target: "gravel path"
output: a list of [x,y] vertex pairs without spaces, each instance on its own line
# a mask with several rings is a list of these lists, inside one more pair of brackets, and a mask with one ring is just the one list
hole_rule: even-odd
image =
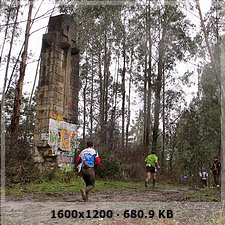
[[[162,224],[171,225],[175,224],[190,225],[188,224],[195,225],[195,224],[202,225],[207,224],[214,225],[213,217],[220,215],[224,220],[221,220],[221,224],[215,223],[218,225],[225,225],[225,206],[224,204],[217,202],[201,202],[195,203],[182,201],[182,193],[188,190],[183,189],[171,190],[152,190],[138,191],[134,189],[129,189],[124,191],[92,192],[90,201],[86,202],[83,202],[78,194],[73,195],[61,196],[50,194],[46,195],[44,201],[41,202],[36,199],[31,200],[31,196],[24,196],[23,201],[20,200],[16,201],[11,199],[1,203],[1,225],[46,225],[57,224],[61,225],[88,224],[151,224],[158,225]],[[136,210],[128,213],[125,210]],[[112,218],[107,218],[106,212],[108,211],[108,217],[112,216]],[[150,218],[153,212],[154,210],[154,217]],[[94,214],[99,218],[93,218]],[[83,215],[85,218],[78,218]],[[54,214],[56,218],[51,218]],[[92,218],[86,218],[88,215]],[[139,212],[139,219],[137,213],[139,211]],[[125,218],[125,216],[129,216],[129,218]],[[83,214],[79,212],[86,212]],[[137,218],[131,218],[132,216]]]

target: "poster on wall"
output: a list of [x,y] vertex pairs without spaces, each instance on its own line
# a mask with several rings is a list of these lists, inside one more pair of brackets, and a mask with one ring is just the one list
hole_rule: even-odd
[[69,151],[71,150],[70,145],[71,147],[71,132],[68,130],[60,130],[60,143],[59,147],[60,149],[65,151]]
[[57,156],[58,166],[62,168],[67,167],[75,162],[74,161],[74,156],[77,145],[77,137],[78,125],[68,123],[64,121],[58,121],[54,119],[51,118],[49,124],[49,128],[48,143],[51,148],[52,146],[52,153]]
[[58,147],[59,139],[59,125],[57,121],[53,119],[50,119],[49,124],[49,138],[48,143],[50,147],[54,147],[54,146]]

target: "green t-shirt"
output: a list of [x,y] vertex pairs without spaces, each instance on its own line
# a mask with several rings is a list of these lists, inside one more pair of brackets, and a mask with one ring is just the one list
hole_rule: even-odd
[[155,154],[151,154],[147,156],[145,160],[146,166],[154,166],[155,168],[157,161],[158,163],[158,158]]

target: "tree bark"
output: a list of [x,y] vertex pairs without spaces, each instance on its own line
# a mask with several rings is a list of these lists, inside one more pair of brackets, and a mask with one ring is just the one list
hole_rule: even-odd
[[[4,80],[2,95],[1,102],[1,185],[2,189],[1,194],[1,201],[4,202],[5,200],[5,136],[6,132],[5,123],[5,94],[7,79],[8,72],[8,68],[6,68],[6,70]],[[17,10],[15,21],[11,38],[9,54],[7,62],[7,67],[8,67],[10,59],[12,47],[13,39],[13,35],[15,31],[15,25],[17,21],[17,18],[20,6],[20,1]],[[8,14],[7,23],[7,27],[5,32],[5,36],[2,48],[0,59],[0,66],[1,64],[1,60],[3,53],[4,46],[6,37],[7,36],[9,19],[10,17],[10,13]]]
[[151,30],[150,17],[151,19],[150,10],[150,0],[149,2],[147,22],[148,41],[149,45],[149,49],[148,70],[148,78],[147,76],[148,88],[147,105],[147,116],[146,123],[147,121],[146,128],[146,142],[145,144],[147,153],[149,151],[150,145],[150,136],[151,118],[151,109],[152,87],[151,80],[152,62],[151,64],[152,56],[152,45]]
[[93,107],[94,101],[93,102],[94,87],[93,89],[94,85],[94,67],[93,56],[93,52],[92,50],[92,54],[91,69],[91,97],[90,112],[90,138],[92,141],[93,135]]
[[115,121],[117,105],[118,86],[119,70],[120,55],[118,53],[117,69],[115,75],[116,73],[116,77],[114,83],[115,85],[116,83],[116,85],[113,90],[113,99],[114,97],[113,104],[112,102],[113,108],[111,114],[111,120],[109,136],[109,148],[111,152],[112,150],[113,149],[115,145],[114,144],[114,135],[113,135],[115,128]]
[[32,12],[34,1],[32,0],[30,0],[27,23],[26,28],[25,35],[25,39],[24,50],[22,54],[22,58],[20,66],[19,75],[19,79],[16,86],[15,95],[15,99],[14,103],[13,114],[11,123],[12,139],[12,146],[17,141],[18,135],[19,122],[20,112],[21,102],[23,91],[23,85],[25,74],[27,57],[28,45],[29,41],[29,37],[31,25],[31,20]]
[[162,140],[162,146],[161,161],[162,171],[164,170],[165,158],[165,74],[163,69],[162,87],[163,85],[162,101],[162,116],[163,128],[163,132],[162,130],[163,134],[161,135],[163,135]]
[[105,57],[104,58],[104,134],[103,138],[104,142],[104,145],[107,146],[108,142],[107,137],[108,131],[107,127],[108,119],[108,91],[109,73],[109,58],[110,58],[108,54],[109,54],[107,43],[107,34],[105,29],[104,40],[104,53]]
[[[1,62],[3,57],[3,53],[5,45],[6,39],[7,41],[7,36],[9,27],[9,23],[11,14],[11,8],[13,1],[11,1],[9,8],[10,8],[8,13],[7,16],[6,28],[5,31],[3,41],[1,52],[0,59],[0,64],[1,66]],[[18,1],[17,13],[19,11],[20,5],[20,1]],[[15,22],[17,21],[17,15],[14,23],[15,26]],[[14,28],[13,29],[14,31]]]
[[85,76],[86,76],[85,79],[85,85],[83,91],[83,140],[85,144],[86,142],[86,92],[87,88],[88,76],[88,65],[87,52],[86,54],[86,64],[87,68]]
[[[20,0],[18,2],[18,4],[17,9],[14,22],[12,33],[11,35],[10,46],[8,55],[7,60],[6,68],[5,72],[5,76],[7,79],[8,75],[8,71],[10,62],[12,49],[15,35],[16,30],[17,26],[18,14],[19,14],[20,4]],[[4,47],[4,42],[3,45]]]
[[130,118],[131,112],[130,108],[131,96],[131,89],[132,75],[133,59],[133,50],[132,48],[131,53],[130,69],[129,87],[128,100],[128,113],[127,118],[126,133],[126,152],[128,149],[128,142],[129,134]]
[[160,103],[161,95],[162,81],[164,62],[163,62],[165,43],[165,30],[163,30],[162,38],[160,39],[159,44],[159,51],[158,68],[158,72],[157,77],[155,83],[156,88],[155,95],[155,103],[154,120],[153,137],[152,148],[155,152],[157,149],[158,132],[159,128],[159,117],[161,105]]
[[124,147],[125,133],[125,96],[126,92],[125,87],[125,81],[126,65],[126,60],[125,43],[125,32],[124,30],[124,34],[123,49],[123,61],[122,78],[122,135],[121,150],[124,151]]
[[[147,123],[147,63],[148,65],[147,61],[148,57],[147,59],[147,39],[148,37],[147,32],[147,28],[146,29],[146,33],[145,48],[145,52],[144,69],[144,113],[143,111],[144,117],[144,125],[143,142],[144,152],[147,152],[146,139],[147,135],[146,137]],[[145,26],[147,27],[147,25]]]
[[104,130],[104,87],[102,74],[101,67],[101,52],[99,52],[98,60],[99,66],[99,73],[100,89],[100,99],[99,97],[100,102],[99,107],[100,105],[100,136],[101,144],[104,145],[104,134],[102,133],[106,132]]
[[219,74],[218,69],[216,65],[215,59],[214,58],[213,53],[210,46],[209,41],[208,35],[207,32],[204,21],[202,14],[201,8],[200,7],[199,0],[196,0],[196,6],[198,10],[201,24],[203,33],[204,35],[204,37],[207,47],[210,57],[215,73],[215,75],[219,88],[221,88]]

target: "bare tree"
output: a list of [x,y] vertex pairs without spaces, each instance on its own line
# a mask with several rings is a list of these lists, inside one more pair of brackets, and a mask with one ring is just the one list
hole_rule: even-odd
[[158,133],[159,129],[159,117],[161,105],[160,103],[161,97],[162,79],[163,75],[163,71],[164,63],[163,59],[165,52],[165,27],[163,30],[162,36],[159,42],[159,48],[158,67],[158,72],[157,77],[155,83],[156,87],[155,96],[155,104],[154,119],[153,138],[152,146],[153,150],[156,150],[157,146]]
[[202,14],[201,8],[199,2],[199,0],[196,0],[196,6],[198,10],[201,24],[202,29],[204,37],[207,47],[209,54],[212,64],[212,65],[214,69],[217,82],[219,85],[220,88],[220,83],[219,74],[215,59],[213,55],[212,49],[211,49],[208,36],[206,28]]
[[151,118],[151,107],[152,89],[152,73],[151,75],[152,67],[152,46],[151,27],[151,20],[150,22],[151,14],[150,16],[151,10],[150,0],[148,6],[148,11],[146,20],[147,24],[147,35],[149,48],[148,59],[148,69],[147,82],[148,86],[147,97],[147,107],[146,124],[146,138],[145,147],[148,152],[150,145],[150,136]]
[[129,131],[130,121],[131,113],[131,109],[130,105],[131,101],[131,90],[132,76],[133,60],[133,56],[134,52],[132,47],[131,54],[130,67],[130,71],[129,84],[128,99],[128,110],[127,108],[128,112],[127,118],[126,131],[126,152],[128,149],[128,145]]
[[5,25],[6,27],[3,40],[1,52],[0,57],[0,64],[1,66],[1,62],[3,57],[3,53],[5,45],[5,44],[7,37],[9,28],[9,24],[12,10],[11,8],[13,3],[13,1],[11,1],[10,4],[9,8],[8,6],[7,21]]
[[124,32],[123,49],[123,64],[122,75],[121,73],[122,77],[122,144],[121,142],[122,152],[124,149],[124,145],[125,141],[124,143],[125,137],[125,96],[126,92],[125,87],[125,82],[126,66],[126,49],[125,45],[126,39],[125,34],[125,30],[124,28]]
[[11,124],[12,138],[12,145],[17,141],[19,124],[20,111],[22,95],[23,91],[23,83],[25,75],[26,66],[27,58],[28,46],[30,33],[31,23],[32,11],[34,3],[34,0],[30,0],[27,23],[26,25],[25,38],[24,51],[23,49],[22,57],[20,65],[20,69],[19,78],[16,87],[15,93],[15,97],[13,113]]
[[92,48],[91,63],[91,96],[90,111],[90,138],[92,141],[93,133],[93,115],[94,117],[93,112],[94,96],[94,59],[93,50]]

